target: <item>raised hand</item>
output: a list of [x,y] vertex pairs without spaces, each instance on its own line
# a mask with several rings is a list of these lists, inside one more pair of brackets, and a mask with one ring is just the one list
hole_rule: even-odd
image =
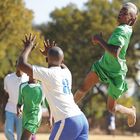
[[52,41],[52,43],[50,43],[50,40],[46,40],[48,41],[44,41],[44,49],[43,51],[40,47],[40,52],[45,56],[47,56],[48,50],[53,47],[57,46],[58,45],[54,42],[56,41]]
[[29,48],[33,49],[37,46],[36,42],[35,44],[36,36],[31,34],[31,32],[28,36],[26,33],[25,38],[23,41],[24,46],[25,48]]
[[100,41],[103,37],[102,32],[100,32],[100,33],[93,36],[92,39],[93,44],[97,44],[101,42]]

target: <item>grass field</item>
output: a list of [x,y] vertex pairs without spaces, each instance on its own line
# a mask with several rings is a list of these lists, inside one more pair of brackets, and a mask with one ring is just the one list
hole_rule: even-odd
[[[140,136],[116,136],[102,135],[89,135],[89,140],[113,140],[111,139],[116,140],[140,140]],[[37,134],[37,140],[48,140],[49,136],[48,134]],[[0,140],[6,140],[6,139],[3,133],[0,133]]]

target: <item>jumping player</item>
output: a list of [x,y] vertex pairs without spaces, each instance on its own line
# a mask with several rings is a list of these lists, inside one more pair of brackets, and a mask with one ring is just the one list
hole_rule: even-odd
[[24,49],[20,55],[17,67],[19,68],[29,75],[36,79],[37,79],[42,82],[43,91],[45,94],[49,104],[52,115],[54,118],[54,125],[49,139],[52,140],[83,140],[88,140],[88,129],[89,129],[87,120],[85,116],[81,111],[80,109],[74,101],[73,95],[71,91],[72,79],[71,73],[67,67],[63,64],[64,55],[62,49],[49,42],[47,42],[45,46],[45,50],[41,53],[46,56],[46,58],[48,61],[48,68],[32,65],[27,62],[28,58],[28,56],[33,48],[34,48],[35,36],[33,38],[31,34],[29,36],[25,36],[24,45]]
[[129,43],[132,32],[132,27],[136,21],[138,13],[138,10],[136,6],[132,3],[128,2],[129,3],[124,4],[121,9],[118,16],[118,21],[119,25],[118,26],[113,32],[107,43],[104,39],[101,34],[94,35],[92,39],[92,42],[102,47],[105,51],[105,52],[101,59],[94,64],[92,66],[91,70],[87,75],[82,85],[76,92],[74,97],[76,102],[80,101],[87,93],[92,86],[93,86],[100,81],[108,84],[109,85],[108,90],[108,96],[107,107],[110,112],[114,113],[118,112],[124,114],[126,114],[128,118],[128,125],[129,127],[133,127],[135,125],[136,121],[136,110],[134,106],[132,108],[128,108],[123,106],[119,104],[117,104],[117,100],[127,89],[127,84],[125,80],[126,75],[127,71],[126,59],[125,58],[126,53]]

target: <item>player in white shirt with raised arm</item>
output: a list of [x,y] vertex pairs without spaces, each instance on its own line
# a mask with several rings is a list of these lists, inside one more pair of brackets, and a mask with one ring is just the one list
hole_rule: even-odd
[[53,41],[52,45],[48,40],[45,44],[44,42],[45,50],[40,52],[44,55],[45,55],[48,62],[48,68],[43,67],[39,66],[31,65],[27,62],[28,58],[29,55],[31,51],[35,46],[35,36],[29,35],[29,36],[25,35],[25,40],[23,41],[24,45],[24,49],[20,55],[17,67],[21,69],[24,72],[36,79],[40,80],[42,83],[43,91],[45,94],[49,104],[55,122],[49,139],[52,140],[88,140],[88,134],[89,128],[87,120],[85,116],[77,105],[74,101],[72,91],[71,93],[72,79],[71,73],[69,70],[63,63],[64,57],[63,50],[62,52],[61,48],[57,47]]

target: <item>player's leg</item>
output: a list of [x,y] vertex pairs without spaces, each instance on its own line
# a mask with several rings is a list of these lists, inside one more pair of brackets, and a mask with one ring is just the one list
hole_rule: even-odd
[[82,134],[77,138],[74,140],[88,140],[88,138],[86,134]]
[[88,140],[89,129],[89,125],[87,120],[84,114],[83,115],[82,121],[83,125],[83,128],[81,132],[77,138],[75,139],[78,140]]
[[131,108],[126,107],[116,103],[118,102],[110,96],[108,96],[107,105],[108,110],[113,113],[119,112],[119,113],[127,115],[128,119],[128,125],[129,127],[133,127],[135,125],[136,121],[136,110],[134,106]]
[[81,91],[85,92],[89,91],[89,89],[97,83],[99,82],[99,80],[98,76],[94,71],[91,71],[87,74],[86,78],[85,78],[83,83],[80,89]]
[[32,135],[33,134],[29,131],[25,129],[24,128],[21,138],[21,140],[30,140]]
[[36,136],[37,135],[33,134],[32,133],[31,140],[36,140]]
[[75,103],[76,102],[77,102],[82,99],[91,88],[93,86],[99,82],[99,80],[98,76],[94,71],[90,71],[87,75],[85,79],[84,80],[84,81],[80,87],[76,92],[74,96]]
[[14,135],[14,117],[13,113],[6,111],[5,114],[6,112],[5,117],[5,130],[4,128],[6,137],[8,140],[15,140]]
[[16,128],[17,140],[20,140],[21,139],[22,131],[22,118],[20,118],[16,116],[15,115]]
[[62,134],[62,132],[65,126],[65,120],[60,120],[62,121],[59,121],[55,123],[54,124],[50,135],[49,140],[59,139],[61,134]]
[[[80,115],[79,115],[72,117],[66,119],[55,123],[50,136],[49,140],[59,139],[60,140],[76,140],[76,138],[77,138],[81,135],[83,128],[83,114],[82,114]],[[85,122],[87,130],[86,132],[89,131],[88,130],[88,123],[86,118],[84,118],[85,120]],[[87,133],[85,135],[85,137],[89,137],[87,135]],[[85,140],[89,140],[87,139],[89,138],[85,139]]]

